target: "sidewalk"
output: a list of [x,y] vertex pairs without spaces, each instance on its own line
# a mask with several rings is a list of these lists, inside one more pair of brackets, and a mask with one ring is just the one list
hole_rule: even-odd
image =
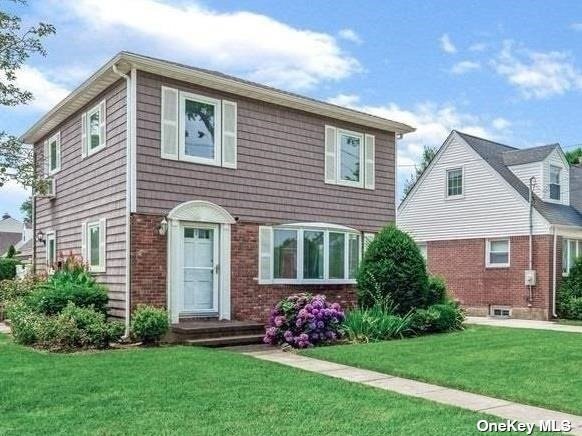
[[570,421],[572,428],[571,435],[582,435],[582,416],[579,416],[490,397],[408,379],[397,377],[382,373],[353,367],[303,356],[292,352],[286,352],[269,347],[253,346],[255,347],[233,347],[231,351],[238,351],[261,360],[269,361],[344,380],[444,404],[484,413],[504,419],[516,420],[520,422],[538,424],[542,420],[556,420],[559,426],[563,420]]
[[3,322],[0,322],[0,333],[7,334],[11,333],[10,332],[10,327]]
[[547,321],[528,320],[516,319],[508,319],[484,317],[467,317],[465,322],[468,324],[482,325],[496,327],[522,328],[527,329],[534,329],[582,333],[582,326],[576,325],[559,324],[555,322]]

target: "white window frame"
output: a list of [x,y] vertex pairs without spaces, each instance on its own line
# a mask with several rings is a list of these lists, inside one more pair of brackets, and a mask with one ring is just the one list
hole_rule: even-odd
[[[365,138],[363,133],[337,128],[336,131],[336,179],[338,184],[341,185],[363,188],[364,187],[365,169],[364,153],[365,143]],[[359,162],[360,166],[359,182],[341,179],[341,156],[342,152],[340,139],[342,134],[348,136],[360,138]]]
[[[561,177],[564,170],[561,166],[549,164],[549,171],[548,176],[549,174],[548,193],[548,200],[552,202],[561,203],[562,201]],[[551,185],[553,185],[552,180],[552,169],[557,169],[558,171],[558,183],[557,185],[559,189],[558,194],[559,192],[559,198],[556,199],[551,197]]]
[[[570,269],[569,254],[570,256],[570,245],[573,241],[576,247],[576,254],[574,258],[575,259],[581,255],[582,247],[582,240],[579,240],[571,238],[563,238],[562,253],[562,276],[566,277],[569,275]],[[566,261],[564,265],[564,254]]]
[[[464,166],[462,165],[460,166],[450,167],[445,169],[445,199],[460,199],[464,197],[465,193],[465,175]],[[449,179],[448,173],[454,171],[458,170],[462,171],[461,172],[461,194],[449,195],[449,187],[448,183]]]
[[[486,254],[485,252],[486,260],[486,268],[506,268],[510,267],[511,251],[511,242],[510,238],[505,238],[492,238],[486,240]],[[491,246],[491,242],[497,242],[499,241],[507,241],[507,254],[508,258],[506,263],[490,263]]]
[[[99,102],[93,107],[87,111],[85,115],[86,117],[85,127],[86,131],[84,132],[85,136],[86,157],[94,154],[105,148],[106,144],[105,138],[102,138],[101,124],[105,122],[103,118],[103,111],[101,110],[103,102]],[[90,120],[91,116],[96,113],[99,113],[99,139],[100,145],[94,148],[91,148],[91,137]]]
[[[188,92],[180,91],[179,96],[178,131],[179,160],[215,166],[222,166],[222,100]],[[190,100],[214,106],[215,117],[214,136],[214,158],[210,159],[194,156],[190,156],[185,153],[185,129],[186,123],[185,108],[186,100]]]
[[[86,222],[85,241],[84,240],[85,251],[84,256],[88,266],[89,271],[97,273],[104,273],[106,270],[106,223],[105,219],[101,219],[101,220]],[[91,229],[96,227],[99,229],[99,265],[91,265]]]
[[[47,161],[48,175],[51,176],[55,174],[60,171],[61,167],[61,136],[60,131],[51,136],[48,140],[48,146],[47,148],[48,154],[46,157]],[[55,161],[57,166],[53,169],[51,168],[52,158],[52,150],[51,146],[52,142],[56,142],[56,157]]]
[[[57,249],[56,232],[52,230],[46,232],[45,241],[46,244],[45,249],[45,253],[47,269],[48,273],[53,271],[53,266],[57,261]],[[51,256],[50,249],[50,241],[52,240],[54,244],[53,262],[50,264],[49,260]]]
[[428,246],[427,242],[418,241],[416,244],[422,256],[426,263],[428,260]]
[[[270,234],[271,240],[270,244],[271,250],[270,256],[271,268],[271,279],[259,279],[259,284],[356,284],[356,278],[349,279],[349,235],[357,235],[359,239],[358,248],[358,264],[362,260],[362,246],[363,234],[355,230],[340,226],[306,223],[308,224],[297,224],[273,226]],[[274,278],[274,236],[275,230],[295,230],[297,233],[297,278],[293,279],[287,278]],[[320,231],[324,233],[324,279],[303,279],[304,231]],[[344,279],[329,279],[329,233],[344,233]]]

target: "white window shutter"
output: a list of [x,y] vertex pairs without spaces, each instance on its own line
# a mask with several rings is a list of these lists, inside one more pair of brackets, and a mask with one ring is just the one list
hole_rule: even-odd
[[236,168],[237,162],[237,103],[224,100],[222,102],[222,166],[229,168]]
[[326,125],[325,128],[325,183],[337,183],[337,160],[336,155],[337,143],[336,128],[331,126]]
[[272,266],[273,262],[272,255],[272,236],[273,232],[272,227],[266,226],[259,226],[259,282],[267,282],[272,280]]
[[87,262],[88,261],[87,250],[87,225],[84,221],[84,223],[82,223],[81,234],[81,255],[83,262]]
[[81,114],[81,146],[82,156],[83,158],[87,156],[88,152],[87,133],[88,133],[87,118],[87,113],[85,112]]
[[50,167],[49,145],[49,143],[48,139],[44,141],[43,158],[43,173],[45,177],[49,175]]
[[179,140],[178,127],[179,112],[178,105],[178,90],[168,87],[162,86],[161,93],[161,158],[178,159],[178,138]]
[[107,119],[106,110],[106,100],[102,100],[99,105],[100,119],[100,146],[105,146],[106,144],[106,117]]
[[99,220],[99,269],[104,272],[106,267],[106,220],[107,219],[103,218]]
[[365,189],[375,189],[375,139],[374,135],[365,134],[365,164],[364,171]]
[[364,254],[367,249],[372,241],[375,237],[376,236],[375,233],[364,233],[363,236],[363,248]]

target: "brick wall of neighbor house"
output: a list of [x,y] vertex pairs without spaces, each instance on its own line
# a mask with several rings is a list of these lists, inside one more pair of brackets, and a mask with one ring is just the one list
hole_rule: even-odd
[[[246,320],[266,321],[272,306],[283,297],[298,292],[324,293],[331,302],[339,302],[344,307],[351,307],[356,303],[355,285],[321,285],[317,286],[279,285],[259,285],[256,279],[258,275],[258,230],[259,224],[239,222],[231,227],[231,310],[233,319]],[[156,227],[162,219],[161,215],[134,214],[131,221],[131,259],[132,275],[131,282],[132,290],[131,301],[132,311],[139,304],[150,304],[162,307],[166,307],[166,281],[167,237],[159,235]]]
[[[548,319],[551,315],[553,237],[549,235],[538,235],[533,238],[533,266],[537,273],[537,284],[533,289],[533,305],[529,308],[526,299],[527,289],[524,283],[524,272],[528,267],[528,236],[516,236],[510,238],[510,268],[485,268],[485,239],[448,240],[444,241],[429,241],[427,245],[428,251],[428,266],[431,273],[443,276],[452,294],[473,315],[487,315],[491,306],[508,306],[512,308],[512,316],[517,318],[540,319]],[[561,254],[557,252],[557,277],[561,278]]]

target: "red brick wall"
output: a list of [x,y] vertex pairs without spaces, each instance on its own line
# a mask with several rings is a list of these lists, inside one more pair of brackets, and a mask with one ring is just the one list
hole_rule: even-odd
[[166,300],[167,236],[159,235],[157,227],[162,219],[162,216],[135,214],[131,216],[131,306],[133,311],[138,304],[146,304],[161,307],[166,307]]
[[[282,285],[259,285],[256,279],[258,275],[258,223],[239,223],[231,226],[231,313],[232,319],[266,321],[273,305],[285,296],[302,291],[325,294],[331,302],[339,302],[344,307],[351,307],[356,303],[355,285],[320,285],[316,286]],[[133,214],[131,221],[131,268],[131,305],[133,310],[138,304],[149,304],[162,307],[166,307],[166,282],[167,236],[160,236],[156,227],[163,217],[155,215]]]
[[[527,288],[524,284],[524,272],[528,267],[528,236],[516,236],[510,238],[510,268],[485,268],[485,239],[478,239],[435,241],[428,242],[428,265],[431,273],[442,276],[446,280],[448,288],[456,299],[472,313],[483,315],[489,314],[489,307],[493,305],[510,306],[514,317],[547,319],[551,314],[553,237],[550,235],[534,236],[533,243],[533,267],[537,272],[537,284],[533,289],[533,300],[530,304],[527,300]],[[557,265],[558,277],[561,276],[561,256],[558,252]]]

